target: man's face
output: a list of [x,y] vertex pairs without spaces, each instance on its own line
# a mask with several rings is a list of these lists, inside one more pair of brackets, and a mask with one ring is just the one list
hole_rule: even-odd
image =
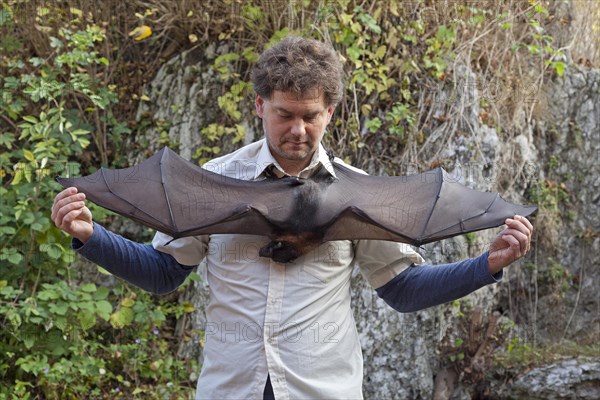
[[309,164],[313,154],[318,147],[334,111],[334,107],[328,107],[325,103],[323,94],[317,90],[309,92],[304,98],[299,98],[294,94],[275,90],[270,100],[257,96],[256,101],[256,108],[258,116],[262,119],[264,131],[268,145],[274,157],[283,168],[290,174],[298,173]]

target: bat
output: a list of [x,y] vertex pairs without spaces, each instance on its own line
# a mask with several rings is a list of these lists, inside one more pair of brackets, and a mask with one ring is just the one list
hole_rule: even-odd
[[360,174],[331,159],[336,177],[331,176],[322,166],[308,178],[289,177],[256,181],[247,181],[224,176],[204,169],[184,159],[166,147],[139,164],[125,169],[101,169],[88,176],[76,178],[56,178],[65,187],[75,187],[94,203],[175,238],[209,234],[250,234],[267,236],[272,240],[260,250],[259,255],[281,263],[290,262],[327,241],[369,239],[402,242],[417,246],[469,232],[501,226],[504,220],[517,214],[527,216],[536,210],[536,206],[521,206],[504,201],[498,193],[476,191],[456,182],[441,168],[415,175],[394,177]]

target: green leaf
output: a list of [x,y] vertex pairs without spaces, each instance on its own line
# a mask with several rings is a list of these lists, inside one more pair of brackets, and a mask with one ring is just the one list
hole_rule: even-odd
[[156,322],[161,321],[165,321],[166,319],[166,318],[165,314],[161,311],[157,309],[156,309],[152,311],[152,320]]
[[382,126],[382,122],[380,118],[376,117],[373,119],[368,120],[365,124],[365,127],[372,133],[376,133],[381,127]]
[[359,59],[361,55],[361,51],[356,47],[353,46],[346,49],[346,52],[349,57],[354,60],[358,60]]
[[57,290],[53,289],[46,289],[48,290],[44,290],[37,293],[37,298],[41,300],[57,299],[61,297],[60,293]]
[[29,60],[32,65],[32,66],[37,67],[44,64],[45,62],[46,61],[42,58],[38,57],[33,57],[29,59]]
[[23,150],[23,154],[26,160],[27,159],[29,161],[33,161],[35,160],[35,156],[34,155],[31,151],[27,150]]
[[187,313],[191,313],[195,311],[195,307],[192,303],[188,302],[184,302],[183,305],[183,311]]
[[188,278],[193,281],[196,282],[198,282],[202,280],[201,276],[197,273],[195,272],[193,272],[189,274]]
[[100,317],[106,321],[110,320],[111,314],[113,309],[111,304],[107,301],[105,300],[101,300],[97,302],[96,301],[95,307],[96,305],[96,311],[99,317]]
[[362,13],[360,14],[359,14],[358,18],[364,25],[377,34],[381,34],[381,29],[377,24],[375,20],[371,15]]
[[34,346],[36,339],[37,338],[33,335],[30,334],[26,335],[22,338],[22,339],[25,346],[28,350],[30,349]]
[[17,328],[21,325],[22,321],[21,317],[18,313],[14,312],[15,313],[10,313],[8,316],[8,318],[13,326],[13,327]]
[[87,330],[94,326],[96,324],[96,320],[95,316],[91,313],[86,311],[82,311],[78,313],[78,318],[80,325],[83,330]]
[[84,135],[90,133],[90,131],[85,129],[76,129],[70,132],[73,135]]
[[25,115],[23,118],[24,120],[33,124],[37,124],[38,122],[37,118],[31,115]]
[[49,307],[50,311],[58,315],[64,316],[67,312],[69,307],[69,304],[65,302],[60,302],[62,303],[54,304],[50,304]]
[[11,148],[12,150],[12,145],[15,140],[14,134],[10,133],[1,133],[0,136],[0,146],[4,146],[10,150]]
[[98,266],[97,267],[98,272],[99,272],[104,275],[107,275],[111,276],[112,274],[108,271],[102,267]]
[[52,48],[59,49],[63,47],[64,46],[62,41],[55,37],[50,37],[50,45]]
[[16,265],[20,263],[22,261],[23,257],[20,253],[14,253],[9,255],[8,254],[7,260],[12,264]]
[[49,257],[55,260],[57,260],[62,256],[63,252],[63,250],[59,245],[55,244],[47,244],[43,246],[43,249],[41,248],[42,246],[40,246],[41,250],[42,250],[47,253]]
[[558,61],[554,63],[553,66],[558,76],[561,77],[563,76],[565,68],[565,64],[563,62],[559,61]]
[[125,298],[121,301],[121,305],[124,307],[133,307],[136,301],[131,298]]
[[95,292],[97,289],[96,285],[93,283],[89,283],[81,286],[80,289],[81,291],[89,293]]
[[2,8],[1,10],[0,8],[0,26],[8,25],[10,21],[11,23],[12,21],[12,15],[10,11],[6,9]]
[[54,321],[54,325],[60,330],[64,333],[67,329],[68,325],[66,318],[62,317],[57,317]]
[[109,291],[107,288],[103,287],[98,287],[96,291],[93,296],[94,300],[102,300],[107,298],[109,293]]
[[126,307],[121,308],[110,316],[110,322],[113,327],[117,329],[120,329],[131,324],[133,320],[134,316],[134,312],[130,307]]

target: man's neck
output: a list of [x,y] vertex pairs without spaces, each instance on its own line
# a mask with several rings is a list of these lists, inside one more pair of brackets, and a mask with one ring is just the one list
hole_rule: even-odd
[[317,152],[313,152],[311,156],[300,160],[296,160],[284,158],[276,154],[271,150],[269,149],[273,157],[277,162],[284,172],[291,176],[299,176],[302,171],[308,167],[316,156]]
[[284,161],[277,160],[279,164],[288,175],[293,176],[299,176],[302,171],[310,164],[311,159],[307,160],[309,161],[304,160],[300,161],[292,160],[282,160]]

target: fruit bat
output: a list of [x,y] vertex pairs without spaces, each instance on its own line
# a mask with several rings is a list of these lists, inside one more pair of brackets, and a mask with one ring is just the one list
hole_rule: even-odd
[[239,180],[206,170],[182,158],[166,147],[134,167],[113,170],[102,168],[88,176],[77,178],[57,178],[64,187],[75,187],[94,203],[175,238],[208,234],[251,234],[268,236],[272,241],[260,249],[260,255],[282,263],[290,262],[326,241],[369,239],[403,242],[416,246],[469,232],[500,226],[506,218],[517,214],[526,216],[535,211],[535,207],[512,204],[502,199],[498,193],[476,191],[456,182],[441,168],[415,175],[394,177],[362,175],[332,160],[335,178],[322,166],[307,179],[292,177],[254,181]]

